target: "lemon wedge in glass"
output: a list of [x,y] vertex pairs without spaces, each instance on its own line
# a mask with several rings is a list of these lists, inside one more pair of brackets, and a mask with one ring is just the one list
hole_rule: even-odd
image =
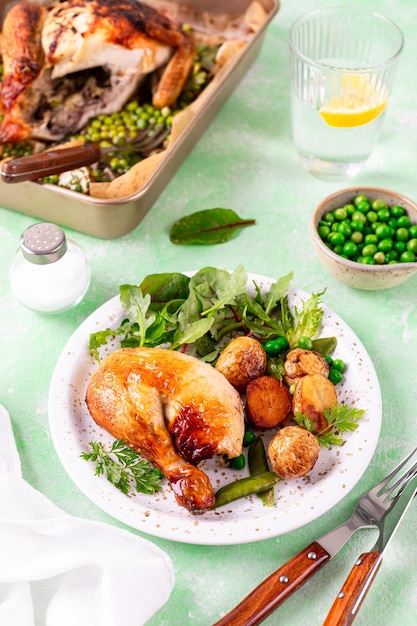
[[334,127],[345,128],[354,127],[366,124],[374,120],[383,113],[388,103],[388,95],[386,89],[380,87],[375,89],[375,81],[371,79],[370,74],[345,74],[343,77],[340,95],[332,97],[330,101],[325,101],[323,106],[319,112],[321,116],[328,125]]

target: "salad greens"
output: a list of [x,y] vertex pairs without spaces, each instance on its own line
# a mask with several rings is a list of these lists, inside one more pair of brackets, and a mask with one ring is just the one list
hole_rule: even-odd
[[96,360],[100,360],[99,349],[111,338],[117,336],[121,337],[121,347],[162,346],[176,350],[193,351],[199,358],[212,363],[218,356],[222,339],[226,340],[238,334],[250,335],[262,342],[279,336],[286,337],[290,348],[296,347],[300,336],[315,337],[320,330],[323,312],[320,302],[321,293],[311,295],[292,310],[289,301],[288,290],[293,276],[292,272],[280,278],[264,294],[260,286],[253,281],[253,293],[247,293],[248,274],[243,266],[238,266],[233,272],[209,267],[205,267],[190,277],[180,273],[149,274],[140,285],[120,285],[120,301],[128,316],[118,328],[101,330],[90,335],[89,349]]

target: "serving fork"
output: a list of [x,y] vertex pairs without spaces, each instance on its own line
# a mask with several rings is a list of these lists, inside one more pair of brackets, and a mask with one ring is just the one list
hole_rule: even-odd
[[89,142],[75,146],[56,148],[33,154],[4,161],[0,172],[2,181],[9,183],[15,183],[34,180],[93,164],[107,154],[130,151],[141,155],[144,159],[154,150],[162,145],[171,129],[164,125],[157,125],[153,124],[143,130],[120,146],[114,145],[103,147],[99,143]]
[[341,590],[334,602],[323,626],[347,626],[352,623],[366,594],[370,587],[382,562],[383,553],[417,491],[417,446],[382,480],[358,500],[351,516],[348,520],[310,544],[272,574],[265,580],[214,626],[255,626],[262,621],[327,562],[336,555],[358,529],[375,528],[379,530],[378,539],[373,549],[359,557]]

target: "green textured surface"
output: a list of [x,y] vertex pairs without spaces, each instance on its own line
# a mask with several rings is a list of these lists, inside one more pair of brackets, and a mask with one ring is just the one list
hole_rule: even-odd
[[[383,292],[359,292],[340,285],[323,270],[309,241],[308,225],[313,209],[321,198],[345,185],[318,181],[300,169],[291,140],[289,101],[288,26],[298,15],[325,2],[283,0],[281,9],[268,30],[260,56],[139,227],[122,239],[106,241],[67,231],[87,252],[92,272],[92,283],[84,301],[70,313],[45,317],[25,309],[10,294],[6,272],[23,230],[37,220],[0,208],[0,342],[1,348],[0,401],[10,413],[26,480],[67,511],[75,515],[120,525],[87,500],[66,474],[54,450],[48,423],[47,400],[51,374],[62,348],[77,326],[98,306],[117,293],[119,283],[139,283],[146,273],[197,269],[208,264],[232,269],[242,263],[251,272],[278,277],[294,269],[296,285],[309,292],[328,288],[323,301],[345,319],[367,348],[378,374],[383,398],[383,425],[376,453],[359,484],[334,509],[308,526],[281,537],[251,544],[221,547],[195,546],[144,536],[165,550],[173,560],[177,580],[169,602],[149,622],[149,626],[208,626],[220,618],[264,578],[310,542],[348,516],[357,497],[382,477],[416,441],[416,411],[417,274],[399,287]],[[366,5],[391,17],[403,29],[406,44],[379,146],[355,184],[383,186],[417,199],[417,133],[416,40],[417,4],[411,0],[367,0]],[[417,558],[416,508],[413,504],[389,548],[377,578],[354,624],[414,626],[417,622],[416,562]],[[373,546],[375,534],[365,531],[357,534],[340,554],[266,620],[265,624],[320,625],[356,556]],[[257,226],[245,229],[232,241],[220,246],[180,247],[170,243],[168,233],[173,221],[196,210],[221,206],[232,208],[243,218],[256,218]]]

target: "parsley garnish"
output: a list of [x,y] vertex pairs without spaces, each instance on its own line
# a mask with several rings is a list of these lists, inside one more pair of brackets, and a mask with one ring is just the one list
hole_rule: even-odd
[[143,459],[137,452],[130,448],[122,440],[115,440],[107,452],[101,443],[91,441],[90,445],[92,452],[82,452],[80,456],[85,460],[96,463],[96,476],[105,475],[108,480],[121,491],[125,494],[128,494],[133,484],[138,492],[150,494],[161,490],[160,482],[162,478],[162,474],[149,462]]
[[[324,411],[324,415],[329,425],[322,431],[314,433],[314,423],[305,415],[301,413],[297,413],[294,418],[298,425],[305,428],[310,432],[315,434],[321,446],[327,448],[334,446],[340,446],[345,443],[344,439],[340,436],[339,432],[350,432],[354,430],[358,427],[358,420],[361,419],[365,411],[361,409],[354,408],[341,404],[336,404]],[[330,432],[325,432],[330,428]]]

